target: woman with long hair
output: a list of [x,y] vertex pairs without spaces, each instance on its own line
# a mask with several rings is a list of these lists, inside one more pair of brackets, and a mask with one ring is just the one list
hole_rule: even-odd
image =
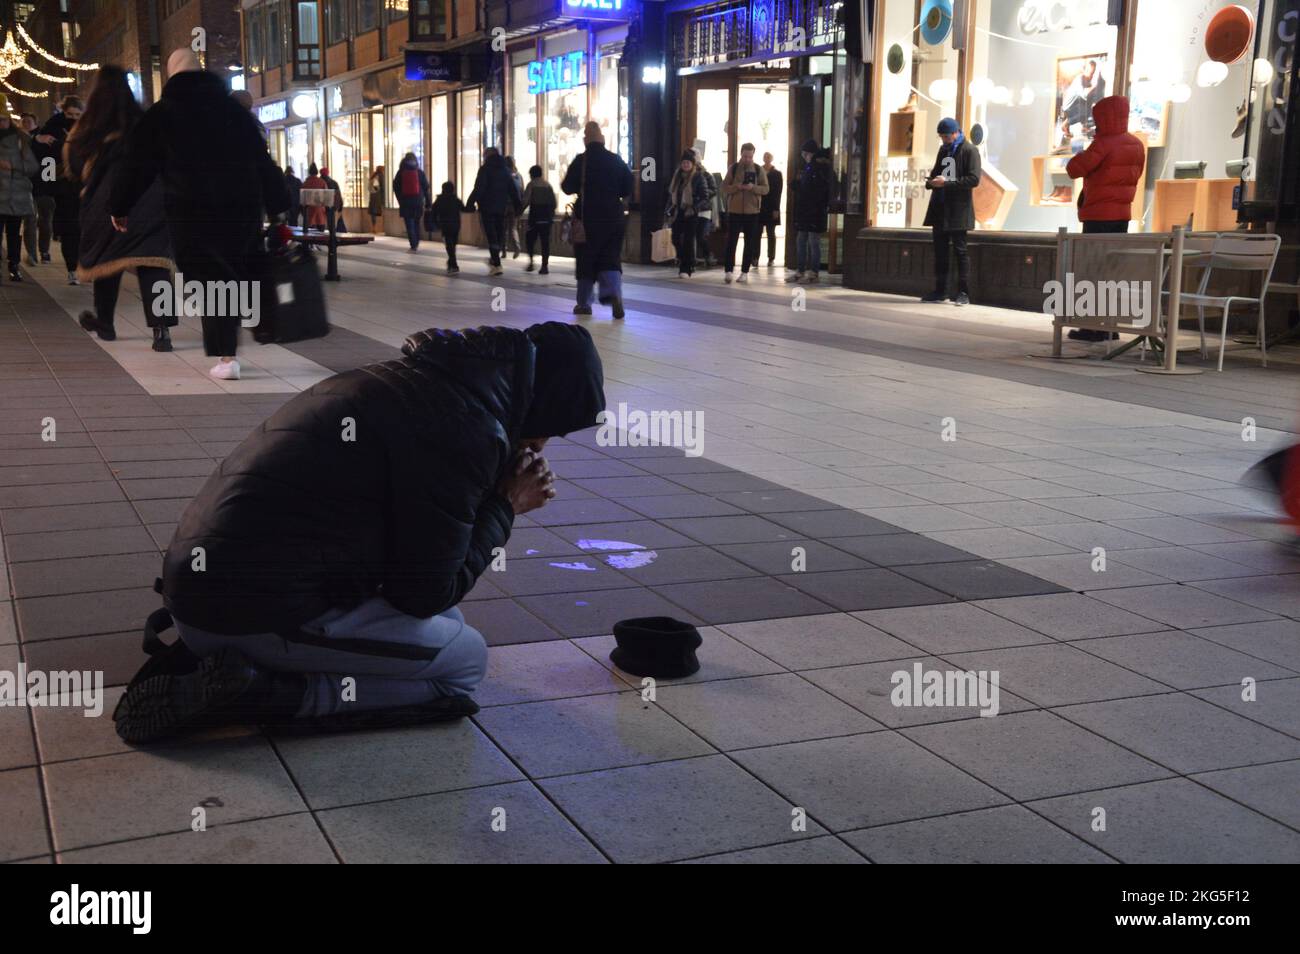
[[153,330],[153,350],[163,352],[173,350],[168,328],[178,322],[168,307],[166,317],[156,315],[155,295],[171,294],[171,274],[175,269],[163,207],[162,184],[157,180],[131,212],[131,229],[123,233],[112,228],[108,203],[114,176],[122,165],[125,139],[143,114],[121,68],[107,64],[99,69],[82,118],[72,129],[63,152],[67,178],[80,190],[80,240],[76,270],[78,279],[93,282],[94,311],[83,311],[78,320],[83,328],[110,342],[116,338],[114,315],[123,272],[133,270],[137,274],[147,325]]

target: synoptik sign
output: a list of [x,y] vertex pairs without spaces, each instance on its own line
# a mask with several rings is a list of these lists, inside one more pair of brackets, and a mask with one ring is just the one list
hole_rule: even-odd
[[640,0],[559,0],[561,11],[566,14],[587,19],[628,20],[637,17],[640,7]]

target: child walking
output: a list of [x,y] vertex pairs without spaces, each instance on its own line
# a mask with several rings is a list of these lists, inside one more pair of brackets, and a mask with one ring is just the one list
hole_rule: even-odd
[[529,261],[525,271],[534,271],[534,250],[536,242],[540,238],[542,258],[539,274],[550,274],[548,268],[552,227],[558,203],[553,188],[543,176],[543,169],[535,164],[529,169],[530,180],[523,193],[523,203],[528,212],[528,226],[526,236],[526,245]]
[[456,252],[461,222],[461,214],[464,209],[463,204],[456,194],[454,182],[448,181],[443,183],[442,188],[432,206],[434,217],[442,234],[448,258],[447,274],[457,274],[460,270],[457,263]]

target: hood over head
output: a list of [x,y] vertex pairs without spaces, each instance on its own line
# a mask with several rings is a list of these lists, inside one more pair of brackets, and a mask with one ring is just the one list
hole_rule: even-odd
[[536,348],[532,398],[519,435],[526,438],[563,436],[570,432],[596,426],[596,415],[605,408],[602,363],[593,341],[585,328],[557,321],[533,325],[524,332]]
[[1100,100],[1093,106],[1092,113],[1098,135],[1118,135],[1127,131],[1130,110],[1128,97],[1115,95],[1106,97]]

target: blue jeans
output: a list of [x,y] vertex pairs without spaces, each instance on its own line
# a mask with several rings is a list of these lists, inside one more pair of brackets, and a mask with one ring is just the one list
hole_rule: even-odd
[[591,307],[593,300],[593,294],[599,284],[599,300],[606,305],[615,297],[622,298],[622,272],[617,270],[599,271],[595,280],[578,277],[577,282],[577,305]]
[[420,242],[420,229],[422,223],[420,217],[404,217],[403,220],[406,228],[408,240],[412,249],[418,249]]
[[800,230],[796,232],[796,270],[801,272],[805,271],[815,273],[819,272],[821,255],[820,242],[821,237],[820,233]]
[[[197,656],[210,656],[224,649],[233,649],[267,670],[308,674],[308,686],[297,718],[332,715],[346,708],[355,711],[419,704],[449,695],[469,695],[482,679],[486,669],[487,646],[481,634],[466,623],[457,606],[426,620],[403,614],[380,597],[375,597],[350,610],[332,609],[301,628],[324,638],[358,639],[438,650],[433,660],[376,655],[288,641],[274,633],[234,636],[211,633],[174,620],[182,641]],[[350,689],[348,701],[343,700],[343,689]],[[344,685],[345,677],[354,681]]]

